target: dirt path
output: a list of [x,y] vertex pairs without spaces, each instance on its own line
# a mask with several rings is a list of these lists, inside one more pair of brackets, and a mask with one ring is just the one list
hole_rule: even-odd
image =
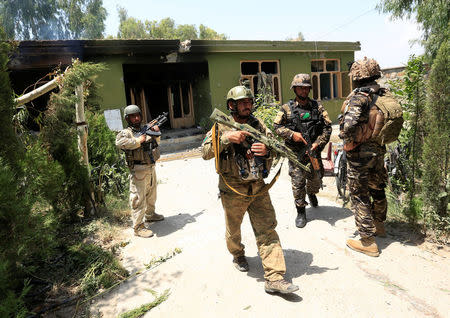
[[156,233],[155,237],[147,239],[133,237],[131,229],[125,231],[131,242],[123,249],[123,264],[132,273],[143,268],[152,258],[162,256],[178,247],[182,249],[182,253],[153,269],[125,283],[91,305],[91,314],[99,313],[104,317],[114,317],[123,312],[152,301],[154,297],[146,290],[152,289],[160,293],[169,288],[171,294],[167,300],[146,314],[146,317],[284,317],[304,316],[329,317],[450,317],[450,265],[447,248],[434,252],[426,250],[402,235],[397,235],[395,228],[388,228],[388,238],[377,239],[382,252],[379,258],[373,258],[348,250],[345,246],[345,240],[355,232],[353,214],[336,202],[336,192],[333,177],[325,177],[326,188],[319,195],[319,208],[306,210],[309,222],[304,229],[297,229],[294,225],[295,212],[286,162],[279,179],[270,192],[277,215],[278,223],[277,230],[281,240],[287,264],[287,278],[301,287],[298,293],[287,296],[268,295],[264,291],[263,269],[257,253],[255,241],[247,215],[243,221],[242,233],[250,268],[248,273],[239,272],[232,266],[231,257],[226,249],[224,238],[225,227],[222,207],[217,195],[217,176],[214,170],[214,162],[194,158],[158,163],[157,172],[159,181],[157,210],[166,216],[166,220],[149,226]]

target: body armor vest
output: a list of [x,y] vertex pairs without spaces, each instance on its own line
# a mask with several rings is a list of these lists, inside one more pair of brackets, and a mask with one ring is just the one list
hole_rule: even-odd
[[[300,104],[296,107],[294,100],[289,101],[290,114],[287,118],[287,123],[286,127],[295,132],[300,132],[305,139],[309,143],[313,143],[322,133],[324,124],[323,119],[320,115],[318,108],[318,103],[314,100],[310,100],[311,104],[311,109],[301,108]],[[289,140],[285,142],[290,146],[296,148],[304,148],[306,145]]]
[[[159,159],[160,155],[158,145],[156,141],[152,139],[151,141],[142,144],[139,148],[132,150],[125,150],[126,161],[129,168],[132,169],[135,164],[139,164],[143,165],[148,164],[153,164]],[[128,129],[132,132],[135,137],[139,134],[140,130],[136,130],[129,127]]]

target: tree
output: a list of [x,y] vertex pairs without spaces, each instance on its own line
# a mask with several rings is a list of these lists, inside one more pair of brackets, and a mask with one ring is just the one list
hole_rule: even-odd
[[423,167],[423,186],[422,197],[424,201],[425,211],[431,225],[439,229],[450,230],[450,217],[448,214],[448,208],[450,185],[450,176],[449,172],[450,156],[450,116],[448,110],[448,106],[450,103],[450,96],[449,92],[450,80],[449,60],[450,50],[448,41],[442,43],[441,47],[438,52],[429,76],[427,95],[427,102],[425,108],[425,122],[426,132],[424,140],[422,159]]
[[102,38],[105,27],[104,22],[106,18],[106,10],[103,6],[103,0],[26,0],[20,1],[0,0],[0,22],[4,29],[9,39],[23,40],[64,39],[95,38]]
[[434,59],[441,44],[444,41],[449,38],[450,1],[446,0],[381,0],[381,3],[377,6],[379,10],[386,13],[390,13],[393,19],[401,18],[405,17],[409,19],[415,16],[416,21],[420,24],[423,31],[422,42],[424,44],[427,54],[433,59]]
[[146,31],[146,25],[141,21],[131,17],[128,17],[126,9],[119,7],[118,9],[120,25],[119,26],[119,31],[117,36],[118,38],[133,39],[139,39],[150,38],[149,34]]
[[175,21],[168,17],[161,20],[159,22],[155,20],[151,21],[147,20],[144,21],[128,16],[126,9],[118,6],[119,20],[120,20],[119,31],[117,37],[123,39],[178,39],[182,41],[187,40],[203,39],[208,40],[225,40],[227,37],[223,34],[218,33],[212,29],[201,24],[198,31],[195,25],[191,24],[186,24],[176,25]]
[[226,40],[227,38],[228,37],[224,34],[220,34],[215,31],[212,29],[202,24],[200,24],[199,29],[199,39],[208,40]]

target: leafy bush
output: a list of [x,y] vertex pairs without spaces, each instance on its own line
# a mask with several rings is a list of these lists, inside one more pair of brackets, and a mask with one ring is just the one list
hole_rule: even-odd
[[425,204],[426,222],[431,228],[450,233],[450,218],[448,204],[449,200],[450,184],[449,164],[450,160],[450,119],[448,107],[450,104],[450,96],[449,92],[450,80],[449,60],[450,50],[448,42],[443,42],[431,69],[429,79],[427,93],[427,100],[424,112],[425,124],[424,122],[425,130],[423,150],[421,161],[423,167],[422,180],[422,191],[421,195]]

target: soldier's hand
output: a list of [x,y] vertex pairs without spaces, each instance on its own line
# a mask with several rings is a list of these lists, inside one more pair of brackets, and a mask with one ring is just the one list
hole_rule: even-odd
[[247,135],[248,136],[251,134],[245,131],[227,131],[223,133],[223,137],[224,135],[230,142],[238,144],[242,143],[245,139]]
[[159,132],[160,130],[158,126],[156,124],[154,127],[153,125],[150,129],[153,131]]
[[145,135],[141,135],[138,139],[141,144],[147,141],[146,140],[147,135],[143,134]]
[[253,152],[255,156],[266,156],[268,152],[268,150],[265,144],[259,143],[253,143],[251,147],[251,151]]
[[294,132],[292,136],[293,141],[296,142],[304,142],[302,143],[307,144],[306,140],[305,140],[300,132]]
[[311,152],[317,149],[318,148],[318,144],[317,143],[313,143],[311,147]]

